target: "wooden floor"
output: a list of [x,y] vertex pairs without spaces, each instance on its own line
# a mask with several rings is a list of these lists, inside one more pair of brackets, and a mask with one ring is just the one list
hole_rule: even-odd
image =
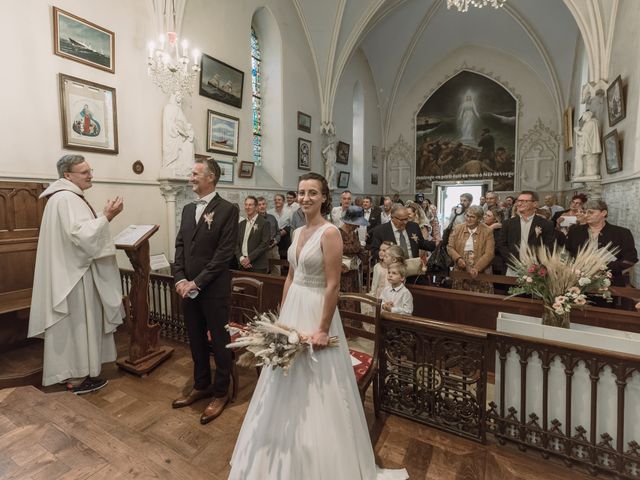
[[[74,479],[226,479],[229,471],[228,464],[240,426],[255,384],[255,372],[242,370],[238,399],[215,421],[205,426],[199,425],[199,417],[207,400],[177,411],[170,407],[171,400],[190,384],[191,370],[190,354],[185,346],[176,343],[174,356],[147,377],[141,378],[120,371],[113,365],[106,366],[102,373],[110,382],[104,389],[79,397],[63,391],[57,386],[40,390],[30,387],[0,390],[0,479],[44,479],[49,480]],[[370,399],[365,410],[373,437],[378,464],[388,468],[406,466],[412,480],[524,480],[534,479],[557,480],[593,478],[567,468],[560,462],[545,460],[535,453],[523,454],[515,448],[491,444],[485,446],[434,430],[417,423],[393,416],[374,421]],[[119,346],[127,344],[120,337]]]

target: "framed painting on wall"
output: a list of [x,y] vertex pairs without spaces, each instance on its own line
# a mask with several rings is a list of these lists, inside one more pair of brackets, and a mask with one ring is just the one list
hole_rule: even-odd
[[619,138],[617,129],[614,129],[603,138],[603,148],[605,156],[605,161],[607,172],[610,174],[618,172],[622,170],[622,163]]
[[234,179],[234,165],[232,162],[222,161],[216,160],[216,161],[220,167],[221,171],[220,180],[219,178],[219,183],[224,183],[229,184],[233,183]]
[[311,133],[311,120],[312,120],[311,116],[299,111],[297,113],[297,126],[298,130],[304,131],[308,133]]
[[116,107],[116,92],[114,88],[59,73],[60,102],[63,144],[63,148],[103,153],[118,154],[117,114]]
[[615,125],[626,117],[626,111],[625,107],[623,87],[620,74],[611,84],[607,89],[607,107],[609,123],[610,127]]
[[379,164],[378,159],[379,150],[377,146],[372,146],[372,162],[371,164],[372,168],[378,168]]
[[207,151],[230,155],[238,155],[239,119],[228,115],[210,110],[208,110],[207,133]]
[[573,107],[569,107],[564,111],[563,120],[563,129],[564,143],[564,147],[566,151],[573,149]]
[[374,172],[372,172],[371,175],[371,184],[374,185],[378,185],[378,173]]
[[244,73],[237,69],[208,55],[202,54],[201,64],[199,93],[198,94],[241,109],[242,103]]
[[344,171],[340,171],[339,174],[337,187],[340,188],[348,188],[350,176],[350,172]]
[[241,161],[240,164],[239,172],[238,176],[241,178],[252,178],[254,170],[255,163],[254,162],[246,161]]
[[350,145],[344,142],[340,141],[339,140],[337,148],[337,155],[336,162],[343,164],[348,164]]
[[298,168],[304,170],[311,170],[311,149],[312,141],[301,138],[298,138]]
[[63,10],[53,6],[54,53],[59,56],[79,62],[111,73],[115,72],[115,33]]

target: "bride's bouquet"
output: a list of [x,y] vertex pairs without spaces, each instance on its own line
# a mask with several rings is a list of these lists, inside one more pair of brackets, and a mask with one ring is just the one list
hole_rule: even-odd
[[[309,337],[292,328],[278,322],[278,316],[272,312],[257,313],[246,325],[240,325],[226,326],[231,335],[240,335],[226,347],[232,349],[243,349],[247,350],[238,358],[238,364],[244,367],[254,367],[271,366],[272,368],[281,367],[286,375],[293,364],[297,355],[303,352],[314,353]],[[328,347],[334,347],[339,346],[338,336],[331,336],[329,340]]]

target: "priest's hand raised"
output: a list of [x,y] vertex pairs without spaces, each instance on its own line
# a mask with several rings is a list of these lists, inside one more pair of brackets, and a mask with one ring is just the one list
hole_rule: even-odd
[[108,200],[106,205],[103,211],[105,217],[110,221],[123,210],[123,200],[121,197],[117,197],[113,200]]

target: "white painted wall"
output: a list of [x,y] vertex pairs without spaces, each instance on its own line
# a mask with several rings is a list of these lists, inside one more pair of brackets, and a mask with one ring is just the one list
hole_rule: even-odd
[[[476,46],[468,45],[443,55],[443,60],[423,73],[413,84],[409,85],[396,100],[390,122],[386,149],[399,139],[400,134],[412,145],[413,157],[411,158],[412,168],[415,169],[415,116],[428,97],[443,83],[464,68],[484,74],[502,84],[520,99],[517,137],[519,141],[528,131],[534,127],[538,119],[555,134],[559,134],[559,113],[555,107],[551,94],[546,85],[534,70],[511,55],[497,50]],[[516,178],[520,175],[518,162],[516,168]],[[407,190],[404,194],[414,192]]]
[[[168,98],[148,79],[146,70],[147,42],[156,35],[145,1],[120,0],[79,2],[71,0],[56,0],[56,6],[115,32],[116,46],[116,68],[113,74],[53,55],[52,6],[39,0],[5,0],[0,3],[0,26],[10,47],[4,50],[5,69],[0,77],[0,101],[3,109],[0,118],[3,153],[0,163],[0,179],[51,181],[56,178],[55,161],[67,151],[62,149],[59,101],[58,72],[116,88],[119,141],[119,154],[115,155],[81,152],[94,167],[95,185],[86,195],[96,207],[103,205],[107,198],[122,194],[125,199],[125,211],[112,222],[114,232],[131,223],[159,223],[162,229],[150,240],[153,254],[167,250],[169,233],[165,230],[165,204],[156,181],[161,164],[162,109]],[[313,141],[312,169],[323,172],[323,164],[320,152],[320,108],[316,73],[305,36],[294,8],[288,0],[277,0],[232,2],[221,0],[188,0],[182,30],[192,46],[245,72],[242,110],[196,94],[184,102],[183,111],[195,129],[195,153],[206,153],[206,122],[208,108],[240,118],[239,160],[251,160],[251,115],[250,28],[253,15],[259,8],[278,28],[278,32],[269,32],[266,39],[272,47],[280,41],[282,64],[279,72],[267,69],[268,78],[281,86],[264,93],[271,97],[268,101],[279,105],[280,113],[265,126],[265,135],[270,136],[264,162],[269,164],[269,175],[256,173],[252,179],[236,178],[235,189],[219,188],[224,197],[238,191],[295,188],[300,172],[297,168],[297,139],[300,135]],[[297,131],[296,116],[298,109],[312,116],[312,134]],[[130,167],[138,159],[146,166],[143,174],[135,175]],[[215,158],[228,161],[232,158],[216,154]]]
[[[383,175],[382,160],[379,159],[379,166],[376,170],[371,168],[371,160],[372,146],[381,146],[381,127],[379,103],[375,85],[367,59],[362,50],[358,49],[351,58],[341,77],[333,110],[333,120],[336,130],[337,139],[350,144],[352,148],[348,165],[336,164],[336,176],[341,171],[347,171],[351,173],[351,177],[349,186],[354,194],[365,194],[378,195],[382,193]],[[362,93],[364,117],[364,131],[362,157],[362,169],[354,168],[353,149],[353,122],[354,114],[353,110],[354,88],[359,81]],[[379,173],[379,185],[371,185],[370,176],[371,171]]]

